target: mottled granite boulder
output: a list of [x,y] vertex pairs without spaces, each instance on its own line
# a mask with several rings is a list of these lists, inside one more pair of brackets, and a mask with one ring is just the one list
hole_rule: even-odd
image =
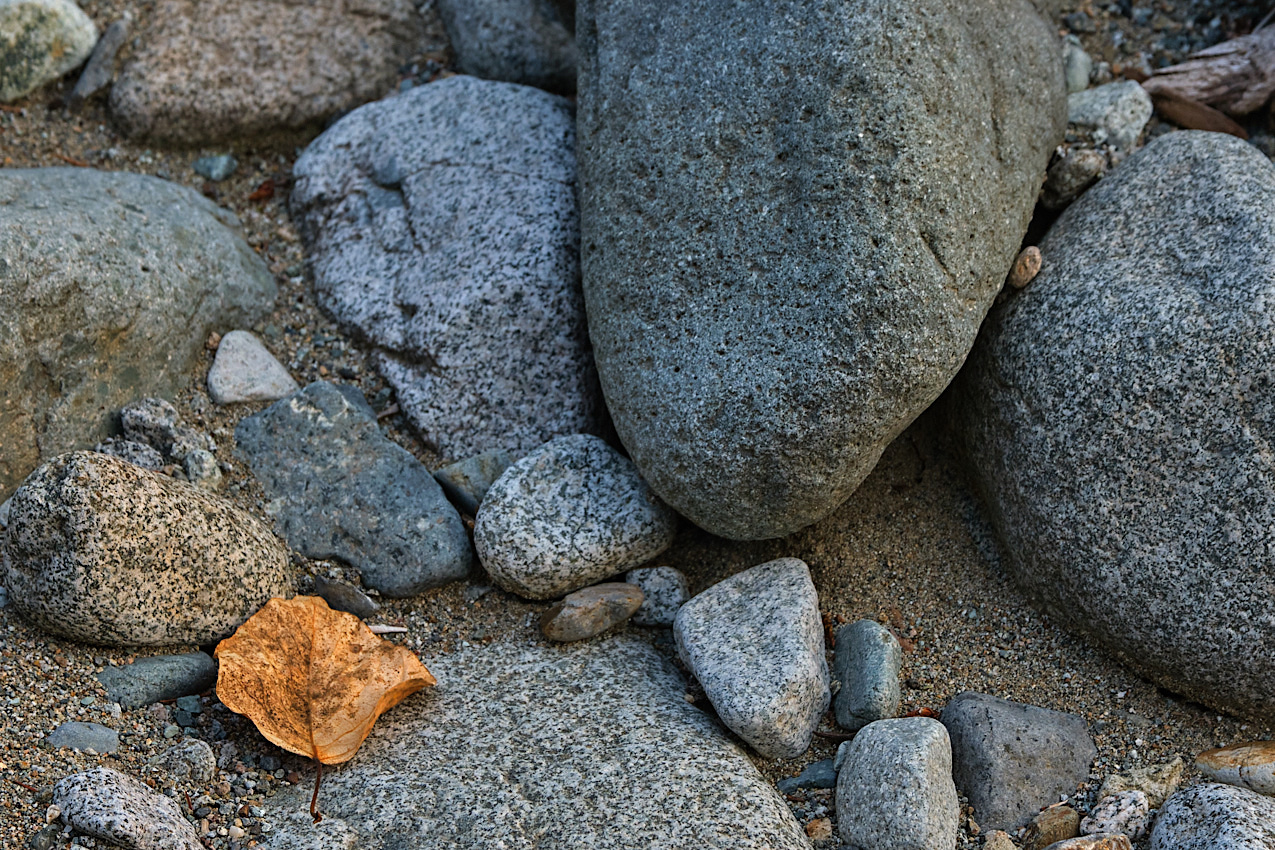
[[715,584],[680,607],[674,621],[674,636],[680,657],[699,681],[721,720],[765,758],[792,758],[808,749],[814,731],[831,698],[817,594],[805,562],[788,557],[756,566]]
[[226,500],[169,477],[146,470],[119,459],[92,452],[75,452],[55,458],[32,474],[13,497],[4,545],[8,566],[6,583],[11,603],[36,626],[57,635],[94,644],[132,646],[211,643],[228,635],[270,598],[287,592],[287,550],[264,525]]
[[672,627],[678,610],[691,596],[689,582],[685,574],[673,567],[663,566],[640,568],[628,571],[624,581],[638,586],[643,594],[643,603],[633,617],[635,625]]
[[856,731],[875,721],[897,716],[901,697],[899,674],[902,663],[902,650],[898,641],[890,631],[874,621],[864,619],[842,627],[837,631],[834,656],[833,675],[840,684],[835,703],[837,724],[848,731]]
[[[440,684],[410,698],[381,718],[355,760],[324,776],[321,804],[325,818],[317,832],[308,815],[309,787],[286,788],[263,804],[276,828],[270,847],[309,848],[324,846],[379,850],[419,846],[423,835],[436,850],[532,850],[545,847],[645,850],[655,847],[682,848],[728,847],[732,850],[809,850],[808,838],[781,797],[719,725],[684,700],[685,681],[656,651],[638,640],[614,639],[551,649],[495,645],[424,660]],[[329,838],[355,838],[356,845],[318,843]]]
[[466,74],[486,79],[523,84],[565,94],[574,94],[576,87],[577,53],[572,20],[565,20],[560,5],[552,0],[437,0],[437,8],[456,56],[457,65]]
[[188,188],[145,176],[74,168],[0,169],[0,350],[0,492],[5,498],[42,461],[65,451],[90,447],[112,434],[115,414],[124,404],[146,394],[169,395],[186,386],[200,362],[208,332],[251,323],[272,309],[277,288],[265,264],[239,235],[236,218]]
[[406,597],[465,577],[473,563],[473,551],[460,517],[428,470],[407,451],[381,434],[376,417],[356,387],[317,382],[261,412],[241,420],[235,432],[238,449],[265,490],[279,532],[294,549],[311,558],[343,560],[360,570],[364,584],[392,597]]
[[1087,637],[1157,684],[1217,709],[1275,721],[1275,641],[1269,549],[1275,548],[1275,472],[1268,447],[1275,438],[1275,375],[1268,366],[1275,332],[1269,305],[1275,298],[1275,167],[1253,147],[1221,133],[1181,132],[1160,137],[1122,164],[1062,215],[1042,243],[1043,269],[1032,285],[993,311],[953,393],[953,419],[968,449],[970,467],[1005,546],[1008,569],[1029,597],[1055,621]]
[[1053,25],[1029,0],[796,0],[731,4],[710,0],[579,0],[577,11],[583,280],[598,371],[619,437],[652,487],[675,509],[713,534],[745,540],[785,536],[826,516],[858,487],[891,441],[936,398],[957,372],[1019,249],[1051,154],[1062,137],[1067,110],[1061,51]]
[[209,394],[217,404],[257,401],[274,401],[289,396],[301,388],[279,361],[269,352],[257,337],[248,331],[234,330],[224,335],[218,346],[216,356],[207,378]]
[[1101,798],[1086,817],[1080,823],[1079,828],[1082,835],[1109,834],[1126,835],[1131,841],[1143,838],[1149,829],[1152,819],[1148,798],[1142,791],[1131,790]]
[[154,791],[135,778],[106,767],[100,767],[89,771],[70,775],[55,783],[52,803],[60,809],[63,822],[81,832],[133,850],[204,850],[194,829],[182,814],[176,801]]
[[1172,795],[1160,811],[1152,832],[1150,850],[1268,850],[1275,845],[1275,799],[1229,785],[1206,783],[1187,788]]
[[0,0],[0,103],[13,101],[60,77],[86,60],[97,42],[98,32],[91,19],[72,0]]
[[164,655],[142,658],[121,667],[106,667],[96,676],[107,692],[108,698],[125,709],[133,709],[160,701],[199,693],[214,686],[217,678],[217,663],[206,653],[197,652],[179,655]]
[[525,452],[562,433],[598,433],[604,413],[597,387],[579,283],[574,113],[568,100],[523,86],[455,76],[355,110],[314,141],[294,166],[296,181],[290,204],[311,256],[318,300],[349,332],[365,337],[377,347],[379,366],[414,424],[447,457],[463,457],[491,449]]

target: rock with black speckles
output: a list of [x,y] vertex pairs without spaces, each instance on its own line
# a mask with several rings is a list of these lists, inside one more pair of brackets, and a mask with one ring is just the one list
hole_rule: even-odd
[[20,98],[77,67],[91,54],[98,38],[98,32],[92,20],[72,0],[0,0],[0,76],[0,102],[9,102]]
[[766,758],[792,758],[808,749],[815,727],[830,701],[829,675],[824,652],[824,639],[816,592],[807,565],[798,559],[785,558],[758,565],[714,585],[682,605],[675,618],[674,635],[679,655],[699,681],[722,721]]
[[1122,834],[1103,833],[1076,837],[1057,842],[1048,846],[1045,850],[1132,850],[1132,844],[1129,838]]
[[107,692],[108,698],[125,709],[133,709],[160,701],[198,693],[213,687],[217,677],[217,664],[207,653],[196,652],[178,655],[164,655],[141,658],[121,667],[106,667],[96,676]]
[[1275,800],[1247,789],[1224,784],[1205,783],[1187,788],[1172,795],[1161,809],[1152,832],[1150,850],[1269,850],[1275,846]]
[[165,462],[163,455],[150,445],[132,440],[111,438],[94,447],[94,451],[114,456],[145,469],[158,472],[163,469]]
[[686,575],[674,567],[663,566],[659,567],[646,567],[630,570],[625,577],[626,581],[641,588],[644,598],[641,606],[632,618],[635,625],[650,626],[672,626],[678,609],[690,598],[690,586]]
[[548,599],[567,593],[642,564],[668,548],[676,531],[676,516],[650,490],[631,463],[602,440],[588,435],[572,435],[556,438],[511,465],[489,490],[476,517],[474,540],[480,560],[496,584],[509,591],[531,599]]
[[138,780],[110,768],[101,767],[68,776],[54,784],[53,803],[60,808],[63,822],[79,831],[134,850],[203,850],[203,846],[193,828],[183,815],[175,801],[152,790]]
[[1127,836],[1133,841],[1145,836],[1150,826],[1152,818],[1147,796],[1142,791],[1130,790],[1100,799],[1098,803],[1080,823],[1080,831],[1082,835],[1105,834],[1119,834]]
[[226,500],[182,482],[96,452],[74,452],[57,457],[34,472],[14,495],[4,543],[8,561],[7,585],[13,605],[32,623],[51,633],[94,644],[131,646],[211,643],[228,635],[270,598],[288,592],[287,550],[265,525]]
[[125,437],[131,441],[148,445],[161,453],[164,458],[179,463],[183,463],[191,452],[200,451],[210,452],[215,450],[215,444],[208,435],[180,424],[179,414],[170,402],[160,398],[148,397],[132,403],[120,410],[120,421]]
[[189,739],[168,749],[161,755],[160,759],[168,774],[179,781],[188,782],[197,785],[203,785],[211,782],[216,773],[217,767],[216,759],[210,746],[204,741],[197,739]]
[[486,79],[507,81],[567,94],[575,93],[577,54],[572,22],[564,19],[558,4],[552,0],[438,0],[437,6],[460,68],[465,73]]

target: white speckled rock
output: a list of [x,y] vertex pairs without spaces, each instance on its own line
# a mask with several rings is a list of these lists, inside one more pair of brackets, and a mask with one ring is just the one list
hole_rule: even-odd
[[1275,800],[1252,791],[1230,785],[1206,783],[1186,788],[1170,797],[1160,812],[1152,832],[1150,850],[1269,850],[1275,846]]
[[72,0],[0,0],[0,102],[13,101],[60,77],[86,60],[97,42],[98,33],[91,19]]
[[77,830],[133,850],[203,850],[203,846],[194,830],[173,800],[152,790],[136,779],[109,768],[100,767],[92,770],[67,776],[54,785],[53,803],[60,808],[62,820]]
[[671,544],[676,528],[676,515],[653,494],[632,464],[600,439],[589,435],[573,435],[556,438],[510,466],[490,488],[478,509],[473,539],[481,562],[500,587],[531,599],[548,599],[575,590],[639,565],[658,555]]
[[686,575],[672,566],[633,569],[625,575],[625,581],[640,587],[644,596],[644,601],[633,617],[632,622],[643,626],[672,626],[678,609],[690,598],[690,587]]
[[1123,834],[1104,833],[1072,838],[1050,844],[1044,850],[1132,850],[1131,840]]
[[1114,147],[1127,150],[1133,147],[1154,110],[1150,97],[1139,83],[1132,81],[1120,81],[1068,95],[1068,123],[1094,132],[1095,141],[1110,143]]
[[166,750],[162,755],[161,760],[169,775],[181,781],[187,781],[197,785],[202,785],[212,781],[216,773],[217,763],[211,748],[206,742],[198,739],[189,739]]
[[838,776],[836,794],[839,834],[842,842],[865,850],[946,850],[956,845],[960,806],[951,771],[952,755],[947,731],[941,723],[927,717],[880,720],[863,727],[853,739]]
[[680,608],[675,618],[674,635],[680,656],[694,674],[723,722],[766,758],[791,758],[807,750],[815,727],[830,701],[830,688],[817,595],[807,565],[796,558],[783,558],[750,568],[705,590]]
[[1084,835],[1103,834],[1107,833],[1127,835],[1131,840],[1141,839],[1147,832],[1151,822],[1150,808],[1147,796],[1142,791],[1132,790],[1103,798],[1080,823],[1080,832]]
[[1265,795],[1275,796],[1275,741],[1254,741],[1206,751],[1196,757],[1195,766],[1203,775],[1214,781],[1249,789]]
[[57,457],[34,472],[14,495],[5,543],[9,567],[6,584],[13,604],[30,622],[52,633],[95,644],[140,646],[208,643],[226,636],[270,598],[287,592],[287,551],[266,526],[228,501],[187,484],[109,456],[91,452],[75,452]]
[[1112,775],[1105,778],[1098,793],[1098,799],[1118,794],[1124,791],[1137,790],[1145,794],[1152,809],[1159,809],[1168,797],[1176,791],[1183,777],[1185,766],[1183,759],[1179,756],[1170,762],[1133,769],[1125,773]]
[[248,331],[234,330],[225,335],[218,346],[216,356],[207,378],[209,394],[217,404],[256,401],[273,401],[289,396],[301,388],[279,361],[268,351],[258,338]]

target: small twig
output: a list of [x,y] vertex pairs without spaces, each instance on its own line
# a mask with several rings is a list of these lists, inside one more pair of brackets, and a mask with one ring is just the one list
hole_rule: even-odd
[[53,155],[57,158],[69,164],[79,167],[87,168],[90,167],[89,163],[54,151]]
[[12,776],[8,776],[9,781],[19,786],[32,793],[39,793],[39,789],[21,781]]
[[376,415],[378,421],[396,414],[401,410],[397,403],[392,403]]
[[851,740],[855,737],[855,733],[829,732],[815,731],[814,735],[827,740],[840,743]]
[[322,762],[316,759],[317,771],[316,780],[311,802],[310,811],[313,819],[313,823],[317,825],[323,819],[322,815],[317,808],[317,799],[322,777]]
[[4,112],[12,114],[22,114],[23,108],[4,104],[0,104],[0,112]]
[[401,633],[408,633],[407,627],[379,624],[369,624],[368,628],[372,633],[377,635]]

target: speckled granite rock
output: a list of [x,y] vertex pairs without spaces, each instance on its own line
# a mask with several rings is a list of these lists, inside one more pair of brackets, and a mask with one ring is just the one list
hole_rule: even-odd
[[1267,350],[1275,346],[1275,326],[1265,306],[1275,295],[1275,167],[1253,147],[1221,133],[1177,132],[1158,138],[1125,162],[1063,214],[1042,243],[1043,270],[1031,286],[994,310],[953,392],[953,420],[968,448],[970,466],[1006,548],[1007,568],[1027,594],[1056,622],[1084,635],[1157,684],[1217,709],[1275,720],[1275,636],[1268,548],[1275,548],[1275,477],[1268,446],[1275,437],[1275,395]]
[[170,394],[188,385],[210,331],[253,322],[273,307],[276,288],[271,273],[238,233],[238,220],[190,189],[146,176],[75,168],[17,169],[0,169],[0,305],[0,384],[6,388],[0,400],[0,498],[8,495],[43,460],[72,449],[87,448],[111,435],[119,407],[144,394]]
[[552,440],[510,466],[488,492],[475,519],[474,542],[481,562],[500,587],[531,599],[552,598],[640,565],[669,547],[676,530],[676,516],[653,495],[632,464],[597,437],[572,434]]
[[312,558],[339,558],[360,569],[364,584],[388,596],[403,597],[465,577],[474,561],[465,527],[433,477],[410,453],[381,434],[374,414],[356,387],[317,382],[260,413],[241,420],[235,431],[238,449],[266,491],[278,530],[293,548]]
[[459,510],[472,516],[476,515],[479,505],[489,489],[514,460],[511,454],[502,450],[492,450],[460,460],[434,471],[434,476],[452,502]]
[[1150,850],[1268,850],[1275,845],[1275,799],[1229,785],[1207,783],[1189,787],[1172,795],[1160,811],[1151,835]]
[[115,753],[119,745],[119,736],[117,731],[99,723],[75,721],[68,721],[61,724],[48,735],[45,740],[53,749],[66,747],[84,751],[90,749],[99,754]]
[[207,653],[195,652],[181,655],[165,655],[142,658],[121,667],[106,667],[96,676],[107,692],[108,698],[127,710],[200,692],[216,685],[217,664]]
[[425,23],[410,0],[219,0],[213,4],[198,0],[163,0],[156,6],[141,41],[111,90],[111,112],[128,135],[176,144],[199,145],[220,140],[314,128],[328,117],[388,93],[398,83],[398,68],[424,47]]
[[541,615],[540,622],[543,634],[551,640],[566,642],[587,639],[625,622],[637,611],[643,600],[642,590],[631,584],[619,582],[608,582],[582,589],[568,595]]
[[785,536],[826,516],[859,486],[890,442],[937,397],[958,370],[1018,251],[1053,148],[1062,140],[1066,111],[1061,48],[1052,24],[1027,0],[798,0],[725,4],[715,0],[579,0],[577,11],[583,281],[598,372],[619,437],[654,490],[679,512],[714,534],[743,540]]
[[899,674],[902,663],[902,650],[897,640],[890,631],[874,621],[864,619],[842,627],[837,631],[834,654],[833,675],[840,685],[835,704],[837,724],[848,731],[855,731],[875,721],[897,716],[901,697]]
[[1140,84],[1131,80],[1111,83],[1068,95],[1068,123],[1093,132],[1095,141],[1108,143],[1114,147],[1128,150],[1134,146],[1153,112],[1153,105],[1150,97]]
[[120,423],[125,436],[128,440],[148,445],[160,452],[166,460],[178,463],[184,462],[193,451],[215,451],[216,445],[209,436],[200,431],[180,424],[179,414],[172,404],[161,398],[147,397],[126,406],[120,410]]
[[1028,823],[1041,806],[1057,802],[1060,796],[1074,793],[1078,784],[1086,780],[1097,751],[1082,717],[967,691],[952,699],[942,712],[941,721],[950,734],[955,783],[974,808],[981,828],[1011,830]]
[[830,701],[829,675],[824,654],[824,642],[817,595],[807,565],[798,559],[785,558],[758,565],[715,584],[683,605],[675,616],[674,635],[680,657],[697,678],[722,721],[766,758],[790,758],[802,754],[809,746],[814,729]]
[[1275,740],[1248,742],[1206,751],[1196,757],[1195,766],[1204,776],[1216,782],[1238,786],[1266,795],[1275,796]]
[[1158,809],[1163,805],[1166,799],[1176,791],[1183,777],[1185,766],[1183,759],[1179,755],[1171,762],[1132,769],[1124,773],[1112,775],[1105,778],[1098,792],[1099,799],[1131,790],[1141,791],[1146,795],[1151,808]]
[[54,784],[53,803],[60,808],[62,821],[80,831],[133,850],[203,850],[203,846],[193,828],[182,814],[175,801],[152,790],[136,779],[109,768],[101,767],[89,771],[70,775]]
[[4,545],[9,566],[6,583],[12,604],[32,623],[51,633],[94,644],[136,646],[210,643],[228,635],[271,597],[287,591],[287,551],[268,528],[224,499],[109,456],[91,452],[74,452],[54,459],[32,474],[14,496]]
[[437,0],[438,11],[456,55],[457,64],[463,72],[481,78],[523,84],[565,94],[574,94],[576,87],[577,50],[571,21],[565,21],[557,4],[551,0]]
[[946,729],[932,718],[917,717],[881,720],[867,725],[855,736],[837,779],[836,799],[840,841],[863,850],[934,850],[956,846],[961,807],[952,778],[952,754]]
[[690,584],[685,574],[675,568],[664,566],[629,570],[624,580],[641,588],[644,598],[641,606],[632,618],[635,625],[650,626],[672,626],[678,609],[690,599]]
[[[381,850],[418,845],[422,834],[436,850],[531,849],[545,847],[645,850],[655,847],[681,848],[728,847],[732,850],[808,850],[808,840],[786,804],[717,723],[684,701],[685,680],[658,653],[640,641],[620,638],[551,649],[495,645],[424,660],[440,684],[410,698],[381,718],[355,760],[324,776],[321,802],[327,828],[357,838],[357,850]],[[315,829],[309,821],[275,816],[308,808],[309,788],[285,789],[266,801],[267,817],[277,824],[271,847],[311,848]]]
[[216,775],[217,763],[211,748],[206,742],[198,739],[189,739],[166,750],[161,756],[161,761],[168,775],[179,781],[201,785],[211,782]]
[[165,459],[161,453],[149,445],[126,439],[109,438],[94,447],[94,451],[119,458],[142,468],[154,471],[161,471],[165,464]]
[[224,335],[219,344],[214,362],[208,374],[207,383],[210,396],[218,404],[254,401],[273,401],[284,398],[298,391],[300,387],[279,361],[268,351],[258,338],[248,331],[234,330]]
[[414,424],[449,458],[494,449],[526,451],[559,434],[598,432],[604,415],[591,356],[579,280],[573,109],[566,99],[522,86],[455,76],[364,107],[344,118],[312,143],[296,164],[291,206],[312,258],[318,300],[348,331],[368,338],[380,350],[379,366]]
[[1127,836],[1120,834],[1097,834],[1072,838],[1049,845],[1045,850],[1132,850],[1132,843]]
[[1131,840],[1137,840],[1145,836],[1150,826],[1152,818],[1147,796],[1141,791],[1131,790],[1099,799],[1098,803],[1080,823],[1080,832],[1085,835],[1104,834],[1118,834],[1127,836]]
[[60,77],[86,60],[91,53],[98,38],[97,30],[91,19],[72,0],[0,0],[0,103],[13,101]]

